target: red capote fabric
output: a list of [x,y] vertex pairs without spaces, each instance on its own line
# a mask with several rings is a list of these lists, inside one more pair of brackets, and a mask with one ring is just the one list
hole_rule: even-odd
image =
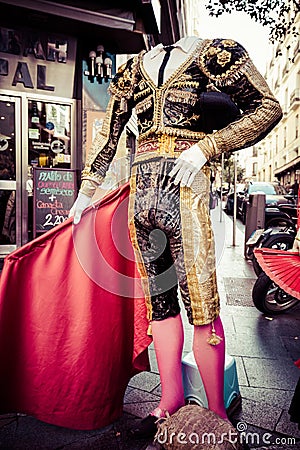
[[95,208],[91,207],[83,215],[79,225],[74,226],[70,219],[15,251],[6,258],[1,278],[0,307],[0,412],[23,412],[46,422],[60,426],[77,429],[96,429],[112,423],[122,414],[124,392],[131,376],[143,370],[149,370],[147,347],[152,339],[148,336],[145,303],[141,293],[132,248],[128,237],[127,214],[129,188],[128,183],[97,203]]
[[297,230],[299,230],[300,228],[300,187],[298,190],[298,194],[297,209]]

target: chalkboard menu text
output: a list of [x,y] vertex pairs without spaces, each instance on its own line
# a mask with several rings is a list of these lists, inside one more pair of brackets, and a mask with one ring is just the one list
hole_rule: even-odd
[[34,179],[34,235],[48,231],[57,225],[67,220],[69,212],[77,196],[76,181],[76,170],[68,169],[34,168]]

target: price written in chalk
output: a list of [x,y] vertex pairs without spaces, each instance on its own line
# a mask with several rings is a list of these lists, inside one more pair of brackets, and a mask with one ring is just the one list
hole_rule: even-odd
[[57,215],[55,216],[54,216],[50,213],[46,215],[44,224],[41,226],[46,227],[53,227],[62,223],[66,220],[67,220],[67,217]]
[[34,168],[34,200],[35,206],[34,210],[35,214],[35,229],[36,233],[45,232],[62,223],[68,219],[69,212],[75,200],[77,194],[76,187],[76,174],[75,170],[63,169]]

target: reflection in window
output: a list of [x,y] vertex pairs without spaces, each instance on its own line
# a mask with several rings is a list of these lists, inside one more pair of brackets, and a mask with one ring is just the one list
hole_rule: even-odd
[[28,103],[28,132],[29,164],[32,166],[70,168],[71,159],[70,142],[70,133],[71,109],[70,105],[57,104],[31,100]]
[[5,101],[0,101],[0,180],[16,180],[15,169],[15,104]]
[[252,175],[255,176],[257,175],[257,166],[258,166],[257,162],[254,162],[253,165]]
[[16,192],[13,190],[0,190],[0,245],[16,244],[16,215],[15,204]]

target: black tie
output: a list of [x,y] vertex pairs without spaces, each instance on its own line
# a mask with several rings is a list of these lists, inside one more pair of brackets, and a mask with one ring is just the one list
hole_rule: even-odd
[[158,87],[160,87],[163,83],[164,71],[167,63],[170,57],[170,54],[174,46],[166,46],[165,48],[164,46],[165,54],[163,60],[159,69],[158,78]]

